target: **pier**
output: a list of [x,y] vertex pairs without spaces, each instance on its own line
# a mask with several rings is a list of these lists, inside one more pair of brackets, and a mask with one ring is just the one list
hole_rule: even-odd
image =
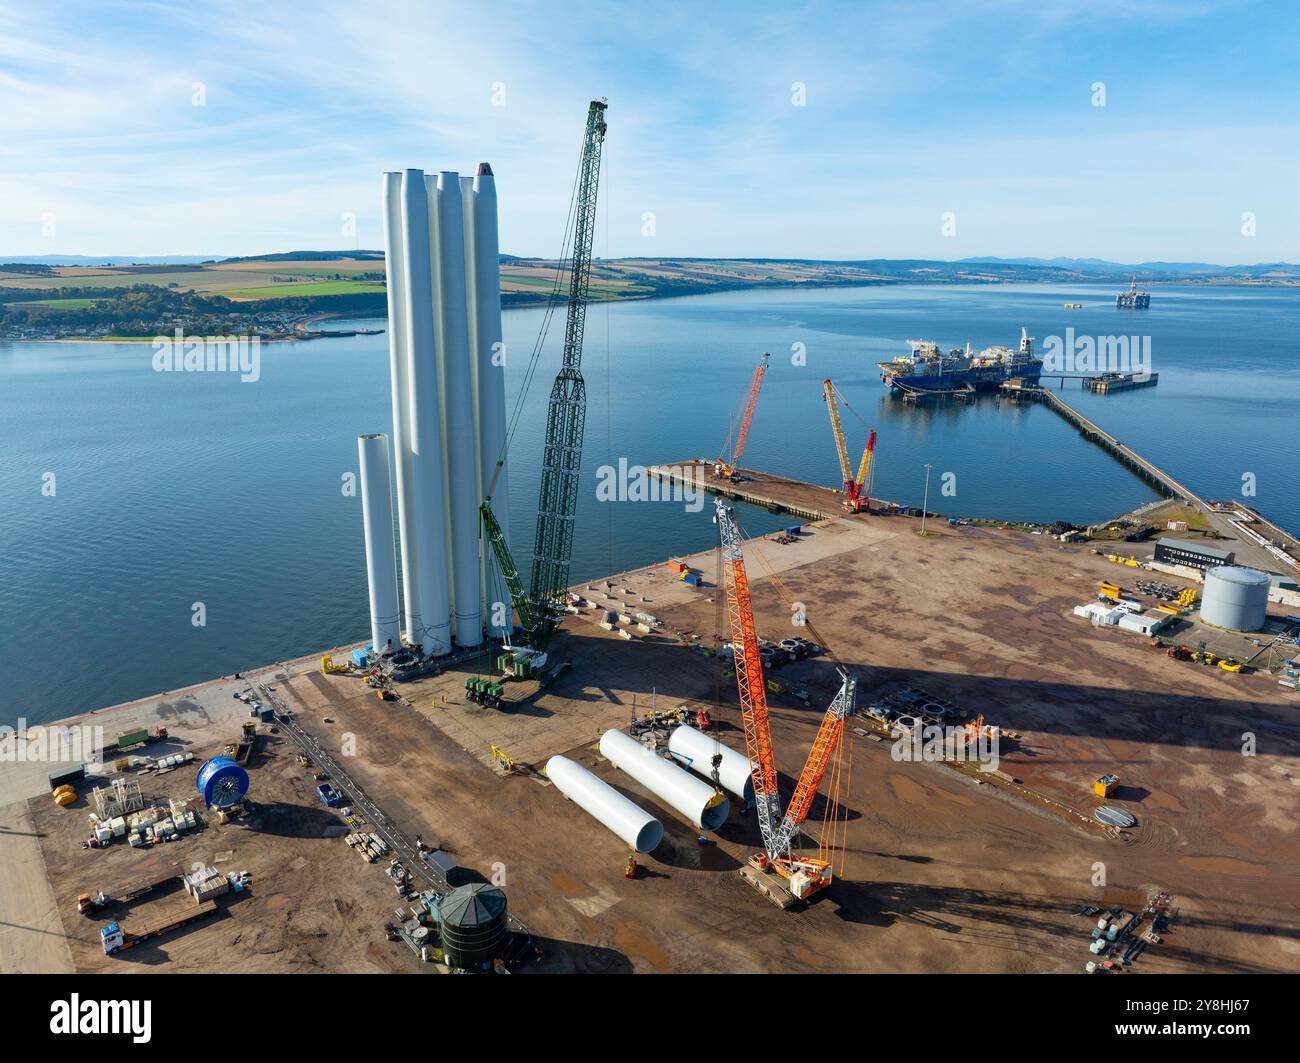
[[1009,382],[1000,388],[1000,394],[1009,396],[1018,401],[1032,401],[1044,403],[1079,430],[1085,439],[1099,446],[1166,496],[1186,499],[1206,511],[1210,510],[1210,504],[1162,469],[1141,456],[1074,408],[1054,392],[1046,388],[1017,382]]
[[[843,508],[844,492],[747,469],[736,469],[740,482],[733,482],[715,473],[711,462],[696,459],[678,463],[651,466],[646,469],[649,475],[670,485],[680,485],[690,489],[699,489],[765,509],[775,514],[787,513],[813,522],[839,517],[851,519],[856,515]],[[871,509],[878,511],[886,507],[879,500],[871,499]]]
[[1154,386],[1158,383],[1158,374],[1152,373],[1143,375],[1133,374],[1109,373],[1098,376],[1086,377],[1082,381],[1085,389],[1098,394],[1107,394],[1112,391],[1121,391]]

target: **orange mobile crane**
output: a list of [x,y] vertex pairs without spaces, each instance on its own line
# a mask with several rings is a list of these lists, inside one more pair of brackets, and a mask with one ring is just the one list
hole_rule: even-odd
[[844,400],[829,378],[823,381],[824,396],[829,414],[841,469],[845,495],[844,507],[856,513],[869,510],[870,499],[867,484],[877,436],[875,429],[870,430],[868,441],[860,462],[856,477],[852,476],[847,447],[837,403]]
[[[789,894],[800,901],[831,884],[833,878],[827,842],[824,836],[818,858],[799,856],[792,848],[844,733],[845,722],[855,708],[856,680],[836,661],[842,680],[841,688],[827,709],[787,809],[782,813],[766,698],[764,678],[741,543],[741,534],[733,506],[718,498],[716,517],[720,532],[722,567],[734,654],[734,665],[742,713],[747,753],[752,766],[752,781],[764,851],[751,857],[750,865],[759,872],[775,872],[786,880]],[[828,808],[838,804],[838,792],[828,800]],[[842,778],[837,764],[836,783]]]
[[[754,372],[751,382],[746,404],[743,411],[738,432],[733,421],[732,432],[723,448],[725,453],[730,448],[730,458],[719,457],[715,463],[715,474],[734,481],[737,468],[745,447],[756,404],[771,354],[765,352]],[[731,447],[734,434],[734,448]]]

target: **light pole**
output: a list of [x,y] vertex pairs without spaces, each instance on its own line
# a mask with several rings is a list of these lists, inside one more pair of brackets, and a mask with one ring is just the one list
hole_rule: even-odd
[[920,532],[921,536],[924,536],[925,530],[926,517],[928,509],[928,487],[930,476],[930,472],[933,464],[925,463],[926,475],[923,505],[922,522]]

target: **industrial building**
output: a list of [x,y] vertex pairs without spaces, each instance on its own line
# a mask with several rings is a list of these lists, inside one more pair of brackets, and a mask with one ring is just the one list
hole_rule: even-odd
[[1184,540],[1163,537],[1157,540],[1153,559],[1158,563],[1188,567],[1203,571],[1214,566],[1234,564],[1234,552]]
[[[388,275],[389,329],[393,420],[391,464],[395,473],[398,528],[397,545],[392,534],[388,436],[368,433],[358,440],[373,646],[378,655],[401,649],[401,626],[408,644],[433,657],[483,644],[491,606],[487,572],[478,548],[479,502],[495,483],[497,523],[508,529],[504,363],[502,351],[496,192],[491,166],[482,162],[472,178],[448,170],[429,175],[419,168],[387,173],[382,186]],[[395,549],[400,555],[403,601],[398,607]]]

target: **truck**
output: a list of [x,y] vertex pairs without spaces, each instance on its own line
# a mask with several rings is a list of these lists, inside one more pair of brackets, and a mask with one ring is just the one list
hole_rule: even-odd
[[169,736],[166,727],[159,727],[151,731],[147,727],[119,733],[116,740],[116,747],[119,752],[142,746],[155,741],[164,740]]
[[160,937],[177,929],[208,918],[217,911],[216,904],[211,900],[206,900],[196,905],[173,910],[169,913],[157,916],[153,922],[145,924],[144,929],[137,931],[128,931],[120,922],[112,922],[101,928],[100,935],[104,955],[111,956],[152,939]]

